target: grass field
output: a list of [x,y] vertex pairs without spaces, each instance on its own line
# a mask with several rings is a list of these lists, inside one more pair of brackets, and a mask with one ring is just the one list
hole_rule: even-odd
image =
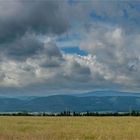
[[140,117],[0,117],[0,140],[140,140]]

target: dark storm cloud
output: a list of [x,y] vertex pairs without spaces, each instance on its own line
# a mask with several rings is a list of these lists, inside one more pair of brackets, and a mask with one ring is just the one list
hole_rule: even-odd
[[42,51],[43,47],[43,43],[40,42],[35,35],[31,34],[25,34],[25,35],[19,38],[16,38],[14,41],[5,43],[6,44],[1,44],[0,47],[1,45],[0,49],[5,55],[11,59],[24,60],[29,57],[35,55],[36,55],[40,52],[38,51]]
[[41,34],[51,33],[58,34],[62,33],[67,30],[68,24],[64,18],[63,19],[63,14],[60,8],[61,2],[53,1],[46,1],[40,0],[42,1],[37,0],[33,1],[19,0],[13,0],[9,1],[0,1],[0,41],[1,43],[13,40],[13,39],[23,35],[28,31],[30,31],[34,32],[38,34],[40,33]]
[[[39,35],[47,35],[49,34],[54,35],[58,35],[67,31],[68,27],[69,27],[68,23],[63,15],[63,11],[61,8],[63,1],[60,2],[56,1],[52,1],[36,0],[32,1],[22,0],[10,0],[6,1],[0,1],[0,51],[8,57],[19,60],[24,60],[29,57],[37,54],[42,51],[44,51],[44,47],[40,40],[38,38]],[[45,51],[49,55],[53,55],[50,48],[50,50]]]

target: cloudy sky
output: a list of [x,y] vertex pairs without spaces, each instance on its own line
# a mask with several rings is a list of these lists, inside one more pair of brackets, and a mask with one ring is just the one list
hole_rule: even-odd
[[130,1],[128,0],[124,1],[118,0],[114,1],[104,0],[38,0],[0,0],[0,95],[43,95],[69,93],[77,93],[100,90],[110,90],[134,92],[140,92],[140,14],[140,1]]

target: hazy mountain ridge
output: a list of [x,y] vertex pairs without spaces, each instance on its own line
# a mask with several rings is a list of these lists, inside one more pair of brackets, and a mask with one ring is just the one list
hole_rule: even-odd
[[90,92],[78,94],[76,94],[77,97],[81,97],[94,96],[100,97],[101,96],[129,96],[136,97],[140,97],[140,94],[139,93],[125,92],[111,91],[93,91],[95,92]]
[[24,100],[17,98],[9,98],[5,97],[0,98],[0,112],[4,112],[21,111],[40,112],[61,112],[65,110],[75,111],[79,112],[92,111],[123,111],[121,112],[125,111],[136,110],[140,110],[140,97],[138,93],[137,95],[139,96],[130,96],[130,93],[128,94],[129,96],[120,96],[118,93],[118,96],[114,94],[114,95],[110,96],[112,95],[107,96],[107,94],[95,96],[97,95],[93,93],[93,96],[91,92],[91,94],[79,95],[80,96],[74,95],[56,95],[45,97],[38,97],[24,98]]

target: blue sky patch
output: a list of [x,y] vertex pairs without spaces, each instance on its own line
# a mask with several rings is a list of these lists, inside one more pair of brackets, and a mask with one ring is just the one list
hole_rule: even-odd
[[66,47],[60,49],[62,50],[62,51],[68,54],[77,54],[83,56],[87,56],[88,53],[85,51],[78,48],[80,47],[72,47],[64,48]]

